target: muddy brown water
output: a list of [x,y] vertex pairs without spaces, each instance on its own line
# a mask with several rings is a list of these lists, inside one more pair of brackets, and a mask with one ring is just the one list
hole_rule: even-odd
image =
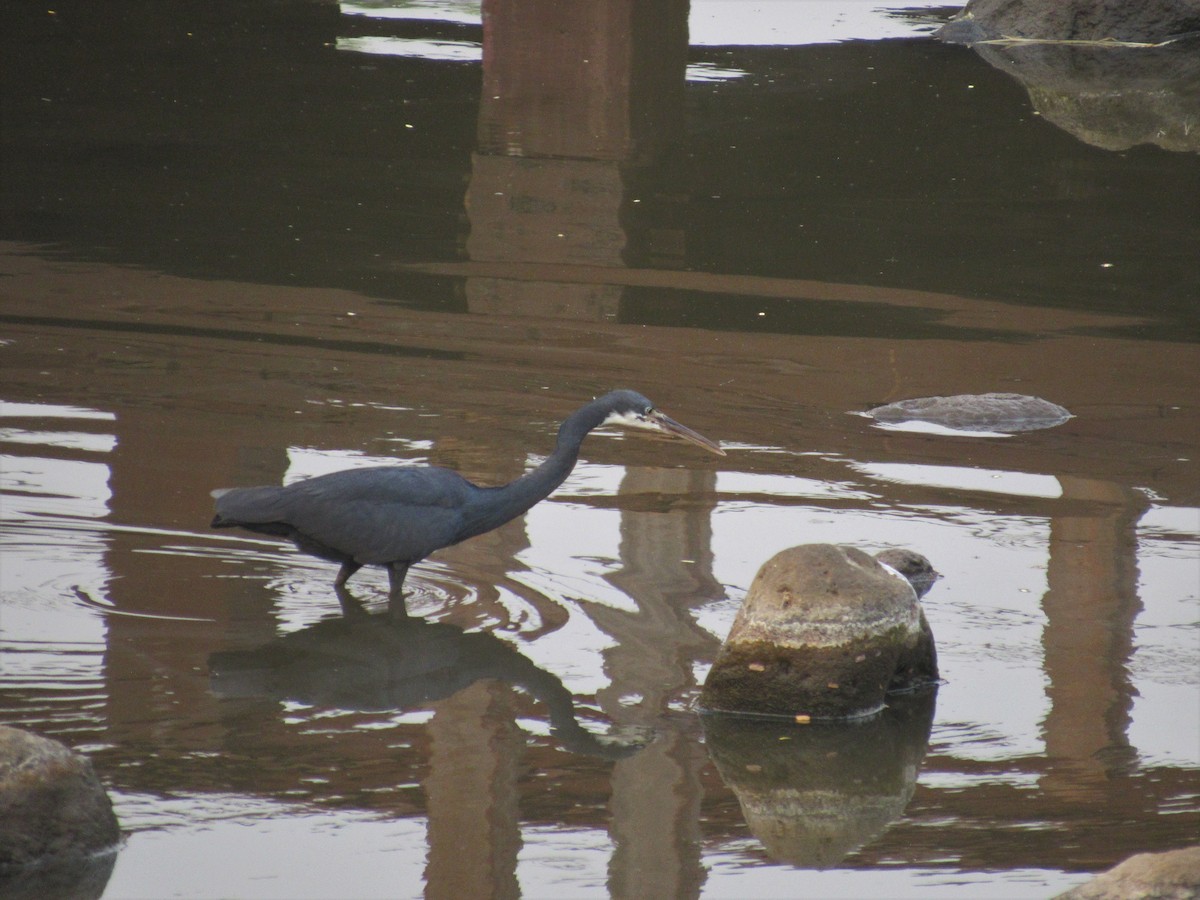
[[[1049,896],[1134,853],[1188,845],[1200,824],[1200,727],[1197,275],[1199,160],[1153,147],[1103,151],[1040,119],[1019,85],[971,54],[921,37],[798,46],[682,45],[677,3],[627,33],[568,23],[560,51],[496,25],[501,54],[481,68],[477,13],[444,6],[430,19],[388,19],[329,4],[170,4],[7,9],[0,267],[1,711],[4,721],[61,739],[91,755],[126,829],[105,896]],[[758,566],[783,548],[810,541],[919,549],[944,576],[924,600],[946,681],[933,703],[898,701],[885,721],[840,731],[703,721],[693,709],[699,686]],[[409,573],[411,629],[340,619],[331,566],[254,536],[210,531],[211,490],[394,460],[449,465],[483,484],[512,479],[551,450],[558,421],[589,397],[630,386],[728,450],[720,460],[691,446],[605,432],[589,437],[572,478],[521,520],[435,556]],[[1058,428],[997,438],[880,427],[854,413],[902,398],[992,391],[1044,396],[1075,414]],[[364,570],[354,590],[372,613],[383,610],[386,578]],[[580,71],[592,60],[641,59],[626,79]]]

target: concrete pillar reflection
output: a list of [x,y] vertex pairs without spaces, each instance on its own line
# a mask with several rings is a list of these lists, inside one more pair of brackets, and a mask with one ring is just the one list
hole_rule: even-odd
[[[549,263],[609,267],[624,266],[640,247],[682,247],[681,237],[665,237],[650,227],[630,229],[633,216],[632,180],[661,159],[682,134],[687,49],[688,0],[596,0],[590,3],[562,3],[558,0],[484,1],[483,85],[478,122],[478,143],[465,203],[470,224],[465,251],[473,262]],[[471,278],[466,281],[468,308],[477,313],[544,316],[597,321],[615,318],[624,288],[618,285],[540,282],[535,278]]]
[[431,742],[430,773],[424,784],[428,813],[428,855],[425,873],[427,898],[514,898],[520,895],[516,872],[517,858],[521,845],[517,784],[518,768],[524,749],[524,737],[515,723],[509,688],[497,681],[479,681],[438,704],[428,727]]
[[[108,683],[105,720],[126,746],[139,739],[163,753],[178,749],[208,748],[219,742],[224,728],[217,724],[217,706],[206,677],[208,652],[228,639],[268,640],[275,630],[267,614],[269,603],[257,582],[233,578],[212,578],[213,561],[198,554],[160,552],[173,540],[151,530],[114,529],[109,535],[106,563],[112,574],[105,597],[94,598],[125,614],[106,617],[105,677]],[[286,465],[286,453],[258,446],[253,450],[240,449],[238,442],[212,441],[218,431],[211,416],[178,416],[173,421],[169,452],[163,453],[163,417],[157,411],[120,411],[115,422],[117,443],[110,457],[111,519],[123,523],[160,523],[167,528],[204,533],[212,513],[208,493],[216,486],[249,483],[250,476],[279,480]],[[162,723],[153,734],[146,729],[151,721]],[[200,621],[177,622],[170,617],[192,617]]]
[[1079,790],[1081,802],[1094,797],[1095,781],[1104,781],[1110,768],[1125,761],[1131,752],[1127,733],[1134,690],[1127,665],[1132,652],[1133,621],[1142,607],[1137,595],[1136,524],[1147,505],[1143,496],[1114,483],[1060,476],[1064,501],[1095,504],[1096,515],[1055,517],[1051,522],[1048,588],[1043,604],[1048,620],[1043,638],[1050,710],[1044,723],[1047,755],[1058,763],[1042,784],[1060,793]]
[[698,818],[702,792],[698,775],[708,759],[696,737],[679,729],[662,728],[668,705],[694,686],[693,664],[714,654],[719,642],[696,623],[690,611],[695,605],[721,595],[722,590],[711,574],[711,501],[695,502],[694,498],[714,495],[715,473],[672,469],[629,469],[619,491],[629,507],[622,513],[620,550],[623,567],[609,579],[636,603],[637,610],[627,611],[597,604],[584,604],[589,617],[616,642],[605,654],[605,669],[611,685],[596,696],[601,707],[617,723],[657,724],[661,733],[650,747],[615,764],[612,781],[611,832],[616,845],[609,869],[609,890],[614,897],[697,897],[703,883]]

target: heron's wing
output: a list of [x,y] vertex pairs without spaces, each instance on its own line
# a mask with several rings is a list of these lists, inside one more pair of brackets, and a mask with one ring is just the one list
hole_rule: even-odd
[[472,493],[480,490],[453,471],[433,467],[379,467],[338,472],[288,485],[279,503],[283,520],[307,537],[365,563],[414,562],[458,540],[462,525],[462,511]]

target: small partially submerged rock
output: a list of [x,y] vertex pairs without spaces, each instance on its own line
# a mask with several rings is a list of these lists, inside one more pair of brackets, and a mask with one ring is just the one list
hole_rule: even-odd
[[930,561],[922,555],[906,548],[891,548],[875,554],[876,561],[892,568],[910,584],[919,598],[924,597],[941,576],[933,567]]
[[[914,690],[935,682],[939,679],[936,647],[931,628],[922,609],[920,613],[919,626],[920,631],[917,642],[913,647],[902,651],[888,689],[893,692]],[[908,549],[894,548],[875,553],[876,561],[893,569],[911,585],[918,598],[924,597],[941,576],[926,557]]]
[[1071,418],[1072,414],[1061,406],[1037,397],[1011,393],[986,393],[974,395],[937,396],[904,400],[874,408],[866,414],[880,423],[899,423],[913,421],[927,422],[955,430],[988,432],[1011,433],[1039,430],[1060,425]]
[[1187,848],[1157,853],[1144,853],[1133,856],[1088,882],[1059,895],[1057,900],[1127,900],[1132,897],[1141,900],[1192,900],[1200,896],[1200,845]]
[[[777,554],[760,568],[702,689],[700,703],[709,710],[794,717],[799,721],[852,718],[878,713],[888,692],[936,680],[937,668],[931,633],[919,607],[917,591],[896,572],[857,548],[822,544],[794,547]],[[931,581],[937,577],[925,559],[915,554],[907,563],[922,561]]]
[[6,726],[0,726],[0,874],[9,874],[15,869],[54,860],[85,856],[114,847],[120,838],[119,826],[110,801],[89,760],[59,742]]

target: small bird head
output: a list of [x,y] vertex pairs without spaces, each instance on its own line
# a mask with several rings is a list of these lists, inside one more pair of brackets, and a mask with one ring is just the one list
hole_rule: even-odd
[[717,443],[672,419],[660,411],[645,397],[633,391],[622,390],[613,392],[601,400],[609,401],[610,409],[603,423],[638,430],[650,431],[689,441],[717,455],[725,456],[725,452]]

